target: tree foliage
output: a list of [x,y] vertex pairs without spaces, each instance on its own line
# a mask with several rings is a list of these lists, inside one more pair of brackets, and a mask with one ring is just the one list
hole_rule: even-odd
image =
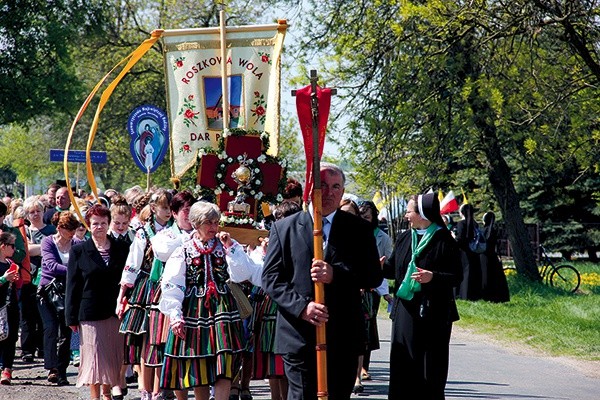
[[[596,182],[599,157],[597,126],[597,58],[598,8],[594,1],[396,1],[363,0],[351,2],[333,0],[319,3],[305,25],[306,39],[300,46],[305,60],[322,54],[320,70],[326,81],[341,89],[348,113],[347,146],[343,149],[354,159],[364,185],[376,187],[386,184],[401,193],[421,192],[430,188],[464,188],[474,205],[494,203],[502,213],[520,271],[535,278],[537,274],[523,221],[528,220],[563,222],[583,215],[572,213],[554,221],[551,213],[533,212],[528,202],[533,188],[540,191],[537,196],[555,204],[565,201],[565,195],[582,197],[589,200],[597,197],[597,191],[590,182]],[[554,193],[543,184],[550,175],[566,190]],[[569,234],[567,245],[574,246],[578,236]],[[585,219],[595,214],[588,212]]]
[[39,179],[50,178],[62,169],[62,164],[54,163],[49,163],[49,148],[61,148],[63,143],[60,143],[48,133],[52,130],[52,122],[48,118],[40,117],[31,121],[31,126],[27,127],[17,124],[11,124],[0,130],[0,163],[0,167],[9,169],[13,171],[20,182],[28,184],[35,184]]
[[60,0],[50,2],[42,0],[4,0],[0,6],[0,125],[12,122],[26,122],[38,116],[72,112],[81,98],[83,88],[76,75],[76,66],[79,60],[73,56],[73,49],[98,33],[104,15],[101,1]]
[[[115,1],[31,1],[7,0],[0,7],[0,125],[11,121],[19,122],[22,134],[39,143],[44,157],[39,159],[47,161],[49,147],[45,146],[44,136],[50,136],[63,148],[76,111],[82,104],[87,94],[101,78],[148,37],[154,29],[167,29],[218,26],[220,3],[209,1],[145,1],[137,0]],[[165,87],[161,44],[157,43],[125,77],[117,87],[102,113],[92,150],[108,152],[108,165],[93,165],[94,174],[98,177],[101,188],[113,187],[121,190],[136,183],[146,187],[146,176],[131,159],[126,123],[130,112],[139,105],[152,104],[165,109]],[[225,1],[229,25],[249,23],[260,15],[261,7],[255,7],[253,1]],[[71,149],[84,149],[97,104],[97,98],[92,101],[76,128]],[[152,184],[170,186],[169,156],[152,175]],[[45,125],[45,132],[31,131],[33,117],[46,116],[54,122]],[[15,170],[26,171],[28,160],[16,159],[11,164]],[[60,175],[60,170],[52,168],[48,170]],[[195,178],[191,177],[187,180],[191,186]],[[108,82],[116,77],[115,73],[109,77]]]

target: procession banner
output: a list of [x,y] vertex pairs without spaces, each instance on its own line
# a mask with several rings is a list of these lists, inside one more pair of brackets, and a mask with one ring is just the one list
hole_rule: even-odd
[[130,115],[127,124],[127,129],[130,135],[130,152],[135,163],[143,173],[154,173],[158,167],[162,162],[166,153],[168,146],[169,133],[168,128],[168,118],[165,112],[161,109],[153,105],[143,105],[134,109]]
[[[218,140],[224,128],[236,128],[269,132],[270,139],[269,154],[274,156],[278,154],[280,98],[280,63],[282,47],[287,25],[283,20],[277,24],[233,27],[226,28],[226,60],[221,55],[220,28],[209,28],[165,31],[163,35],[165,68],[171,138],[171,168],[173,177],[179,178],[190,168],[196,165],[199,150],[206,147],[217,148]],[[227,93],[223,93],[221,78],[223,66],[227,75]],[[223,112],[229,112],[229,127],[223,127]],[[223,95],[229,100],[229,111],[223,111]]]

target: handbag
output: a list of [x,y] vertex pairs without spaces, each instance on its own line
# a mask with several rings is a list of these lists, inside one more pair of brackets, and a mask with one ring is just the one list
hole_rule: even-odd
[[248,318],[252,312],[252,306],[248,298],[239,284],[235,283],[228,279],[227,283],[229,290],[233,296],[237,304],[239,313],[241,318],[244,319]]
[[63,282],[54,278],[46,285],[39,289],[41,293],[44,298],[54,309],[57,314],[64,313],[65,307],[65,287]]
[[8,308],[9,303],[10,299],[10,295],[12,290],[12,281],[8,288],[6,300],[5,305],[0,308],[0,341],[6,340],[9,336]]
[[469,249],[473,252],[479,254],[486,253],[487,245],[486,241],[485,236],[482,230],[475,226],[474,231],[474,235],[473,239],[469,243]]

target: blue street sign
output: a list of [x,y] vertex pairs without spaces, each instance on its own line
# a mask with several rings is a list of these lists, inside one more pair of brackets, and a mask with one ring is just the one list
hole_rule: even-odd
[[[83,150],[69,150],[68,155],[68,162],[85,163],[86,161],[86,152]],[[102,151],[90,151],[91,163],[107,163],[107,153]],[[64,162],[64,150],[60,149],[50,149],[50,161],[55,162]]]

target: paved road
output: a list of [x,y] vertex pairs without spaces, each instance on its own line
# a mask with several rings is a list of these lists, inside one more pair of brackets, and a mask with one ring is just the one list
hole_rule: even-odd
[[[596,400],[600,399],[600,363],[586,363],[587,370],[586,374],[560,360],[519,353],[496,344],[483,337],[467,333],[458,326],[453,334],[450,351],[450,370],[446,393],[447,399],[480,399],[531,400],[547,399]],[[0,400],[20,400],[89,399],[87,388],[63,387],[50,387],[46,380],[46,374],[41,363],[36,359],[36,363],[24,365],[18,361],[15,366],[15,378],[11,387],[0,386]],[[365,393],[352,398],[363,398],[371,400],[380,400],[387,399],[387,385],[389,378],[389,365],[388,360],[391,323],[389,319],[382,317],[379,321],[381,349],[373,353],[371,368],[373,380],[365,383]],[[264,381],[253,381],[251,386],[255,400],[270,399],[268,386]],[[125,399],[132,400],[139,400],[139,395],[134,386],[130,384],[130,393]],[[76,368],[69,367],[69,381],[76,382]]]

